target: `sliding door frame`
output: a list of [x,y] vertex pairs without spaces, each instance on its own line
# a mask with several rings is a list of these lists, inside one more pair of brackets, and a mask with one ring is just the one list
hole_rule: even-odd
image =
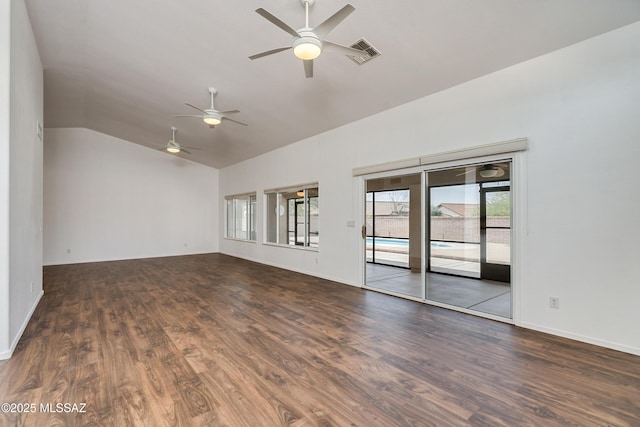
[[[421,280],[423,284],[421,299],[401,294],[388,293],[396,296],[462,312],[503,322],[519,325],[521,321],[521,296],[520,287],[521,279],[522,241],[527,234],[526,167],[526,158],[523,150],[510,153],[491,155],[396,169],[355,176],[357,183],[359,206],[359,219],[361,227],[366,226],[366,181],[372,179],[393,177],[415,173],[421,173],[421,196],[423,207],[421,214]],[[498,162],[510,160],[511,164],[511,241],[511,319],[501,317],[463,308],[440,303],[426,299],[426,264],[428,260],[428,248],[426,244],[429,223],[426,206],[428,179],[429,172],[477,164]],[[366,288],[366,239],[362,238],[359,247],[360,279],[361,287]]]

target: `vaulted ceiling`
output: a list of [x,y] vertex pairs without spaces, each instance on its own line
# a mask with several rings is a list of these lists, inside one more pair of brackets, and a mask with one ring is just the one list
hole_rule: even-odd
[[[292,37],[256,13],[257,7],[266,9],[296,30],[305,25],[304,8],[300,0],[55,0],[26,0],[44,69],[46,128],[84,127],[153,148],[162,148],[171,137],[171,125],[178,129],[176,140],[182,145],[199,148],[179,156],[218,168],[230,165],[509,66],[640,20],[640,0],[348,0],[356,9],[326,37],[332,42],[348,46],[363,37],[382,54],[361,66],[344,55],[325,52],[314,62],[314,78],[305,78],[302,62],[289,50],[251,61],[249,55],[291,44]],[[216,106],[217,110],[241,110],[231,118],[248,123],[246,127],[227,121],[212,129],[196,118],[173,118],[172,115],[199,113],[183,104],[187,102],[205,108],[209,103],[208,87],[217,88]],[[319,24],[346,4],[346,0],[317,0],[310,10],[310,26]]]

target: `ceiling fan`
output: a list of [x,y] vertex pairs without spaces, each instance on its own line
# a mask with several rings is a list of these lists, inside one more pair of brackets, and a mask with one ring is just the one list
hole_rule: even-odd
[[199,111],[203,114],[197,115],[175,115],[172,117],[193,117],[200,118],[213,129],[215,126],[220,124],[224,119],[244,126],[248,126],[247,124],[242,122],[231,119],[227,115],[238,113],[241,111],[235,110],[219,111],[214,108],[214,97],[218,92],[216,88],[210,87],[208,89],[210,95],[211,103],[210,107],[206,109],[202,109],[189,103],[184,104]]
[[319,56],[323,51],[329,52],[340,53],[350,56],[369,57],[368,53],[364,51],[340,45],[324,40],[327,35],[355,9],[351,4],[347,4],[333,15],[320,24],[313,28],[309,26],[309,7],[313,5],[316,0],[300,0],[305,10],[306,19],[305,26],[297,31],[264,9],[262,8],[256,9],[257,13],[269,21],[294,37],[291,46],[278,48],[267,51],[250,56],[249,59],[253,60],[289,49],[293,49],[294,55],[303,61],[306,78],[313,77],[313,60]]
[[159,149],[161,151],[166,151],[170,153],[175,154],[182,152],[188,153],[189,154],[193,154],[185,148],[194,149],[200,149],[197,147],[185,147],[176,142],[175,137],[177,131],[177,127],[171,127],[172,133],[172,139],[168,141],[167,145]]
[[504,171],[508,164],[485,164],[480,166],[473,166],[467,167],[466,171],[458,174],[455,176],[460,176],[465,175],[476,172],[483,178],[495,178],[504,176],[506,172]]

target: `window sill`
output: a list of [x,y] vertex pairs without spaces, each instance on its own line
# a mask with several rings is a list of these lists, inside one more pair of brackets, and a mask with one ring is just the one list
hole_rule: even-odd
[[234,238],[224,237],[224,240],[233,241],[239,242],[250,243],[256,244],[256,240],[252,240],[240,239]]
[[292,245],[284,244],[280,244],[268,242],[263,242],[263,245],[281,248],[287,248],[297,250],[312,252],[319,252],[319,247],[309,247]]

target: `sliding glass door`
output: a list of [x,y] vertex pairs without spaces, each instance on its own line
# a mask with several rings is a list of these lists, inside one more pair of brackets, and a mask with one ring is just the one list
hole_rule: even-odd
[[511,265],[511,227],[512,215],[511,160],[502,160],[495,162],[473,163],[454,167],[428,170],[413,174],[370,179],[366,181],[366,225],[363,231],[366,259],[365,286],[372,289],[444,306],[506,319],[512,318]]

